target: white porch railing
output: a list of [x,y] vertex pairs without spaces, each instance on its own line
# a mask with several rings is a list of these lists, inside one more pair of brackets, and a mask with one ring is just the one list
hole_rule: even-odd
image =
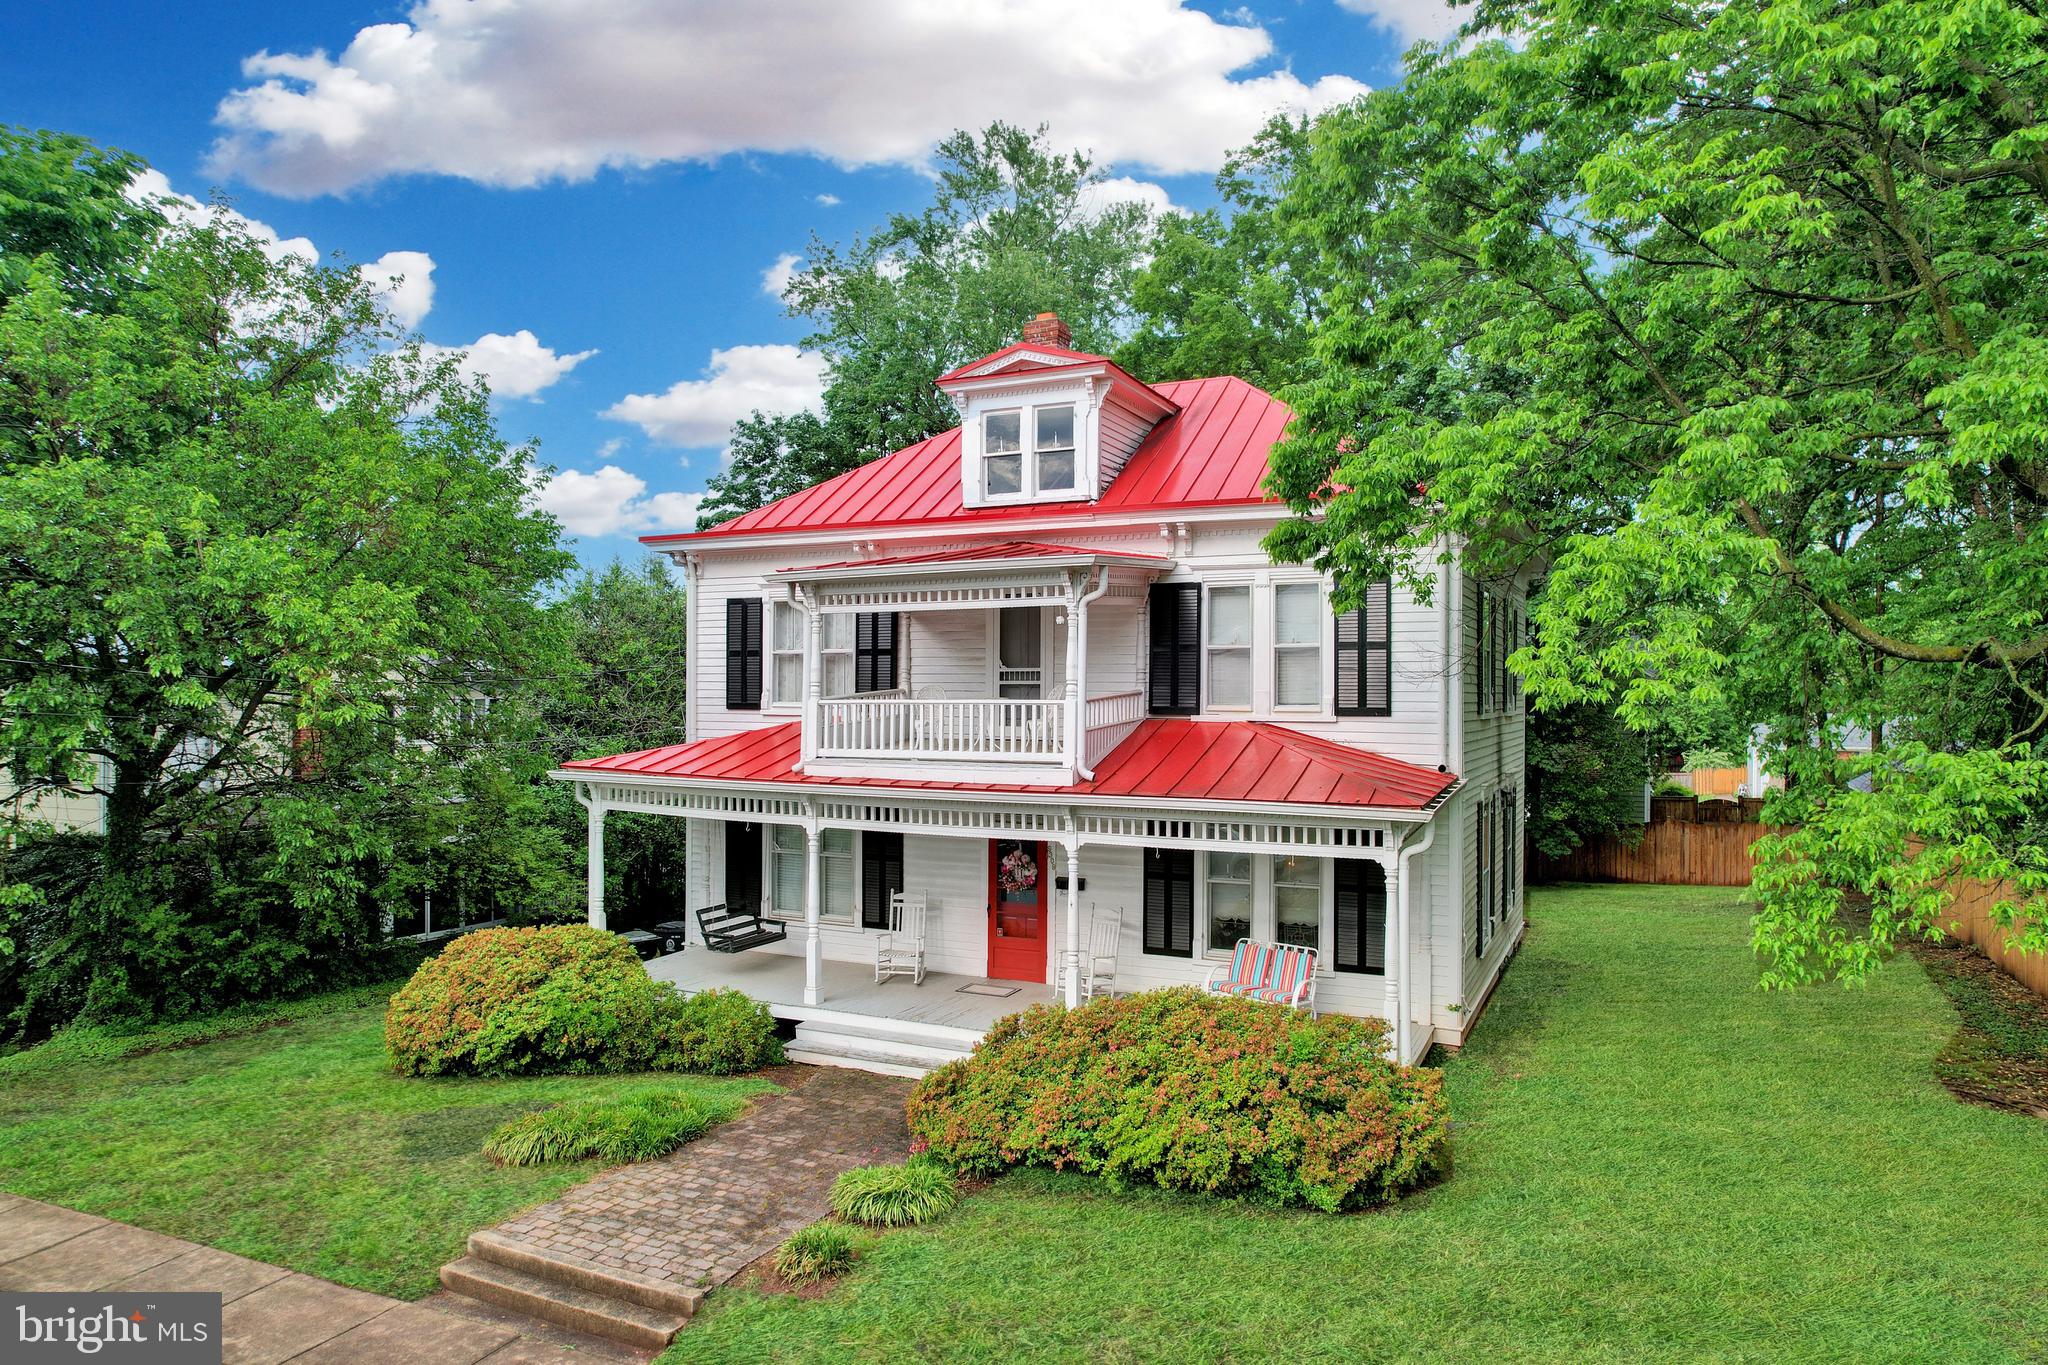
[[1145,694],[1140,689],[1088,698],[1085,704],[1083,720],[1084,736],[1084,766],[1092,768],[1131,733],[1145,717]]
[[815,751],[820,757],[986,759],[1056,761],[1064,757],[1064,703],[1056,701],[996,699],[924,700],[866,696],[820,701]]

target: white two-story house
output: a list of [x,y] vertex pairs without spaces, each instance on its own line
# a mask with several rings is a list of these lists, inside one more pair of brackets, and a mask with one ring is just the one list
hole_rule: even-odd
[[[652,812],[689,820],[689,870],[676,913],[739,905],[786,927],[785,937],[742,952],[709,952],[701,941],[649,967],[689,988],[733,984],[799,1024],[791,1055],[913,1071],[965,1049],[995,1017],[1039,1000],[1080,998],[1083,955],[1112,942],[1117,992],[1203,981],[1243,937],[1316,948],[1316,1009],[1392,1020],[1389,1044],[1406,1060],[1462,1039],[1520,936],[1524,706],[1504,660],[1522,633],[1522,584],[1476,582],[1444,555],[1428,605],[1383,582],[1360,610],[1336,613],[1315,570],[1271,562],[1260,541],[1288,512],[1264,491],[1268,455],[1291,415],[1277,399],[1233,377],[1147,385],[1103,357],[1073,351],[1058,319],[1042,314],[1015,344],[936,379],[961,414],[961,426],[705,531],[645,538],[685,567],[691,616],[687,743],[562,765],[591,814],[590,922],[602,926],[602,827],[607,811]],[[888,931],[892,891],[924,892],[926,977],[875,982],[877,937]]]

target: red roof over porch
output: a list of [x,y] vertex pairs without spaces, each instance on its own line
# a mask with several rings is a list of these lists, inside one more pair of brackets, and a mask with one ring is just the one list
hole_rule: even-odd
[[1099,763],[1094,780],[1056,787],[995,783],[938,782],[876,777],[809,777],[797,772],[801,724],[794,721],[672,746],[561,764],[569,772],[626,777],[685,779],[738,784],[879,787],[921,791],[1027,794],[1075,798],[1118,798],[1426,810],[1457,782],[1455,776],[1269,723],[1149,717]]

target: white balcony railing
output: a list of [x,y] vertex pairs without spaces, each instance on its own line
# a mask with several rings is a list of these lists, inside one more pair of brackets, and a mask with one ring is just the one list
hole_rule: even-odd
[[1146,709],[1144,691],[1132,690],[1087,699],[1084,710],[1084,765],[1091,769],[1128,736],[1144,718]]
[[996,699],[940,700],[863,697],[820,701],[815,751],[822,758],[941,758],[974,760],[1057,761],[1064,757],[1065,703],[1057,701]]

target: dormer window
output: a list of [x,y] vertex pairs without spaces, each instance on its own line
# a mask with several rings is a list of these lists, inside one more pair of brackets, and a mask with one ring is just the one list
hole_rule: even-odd
[[1037,487],[1042,490],[1072,490],[1075,486],[1074,406],[1069,404],[1035,408],[1035,444]]
[[[1034,498],[1043,493],[1070,493],[1077,488],[1076,409],[1072,402],[992,411],[982,415],[982,487],[986,499]],[[1028,430],[1032,439],[1027,445],[1023,437]]]
[[1016,496],[1024,491],[1024,459],[1021,442],[1021,409],[985,413],[983,422],[984,486],[988,497]]

